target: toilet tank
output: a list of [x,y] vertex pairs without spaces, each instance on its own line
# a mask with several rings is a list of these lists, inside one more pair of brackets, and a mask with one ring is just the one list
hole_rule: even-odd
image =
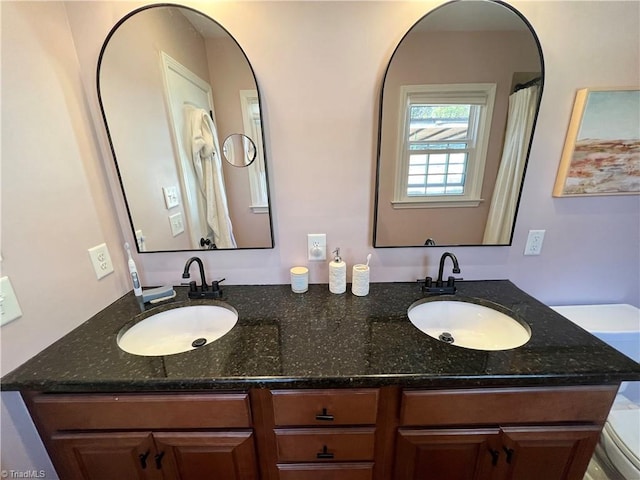
[[[551,306],[551,308],[611,346],[623,353],[640,364],[640,309],[634,306],[626,304],[605,304],[603,305],[587,305]],[[624,382],[619,391],[636,403],[640,404],[640,382]]]

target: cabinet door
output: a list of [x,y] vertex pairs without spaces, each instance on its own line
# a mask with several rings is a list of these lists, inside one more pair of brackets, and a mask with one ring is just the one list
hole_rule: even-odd
[[162,480],[162,476],[153,463],[154,447],[149,432],[122,432],[118,433],[87,433],[57,434],[53,435],[51,441],[55,448],[55,454],[57,458],[56,467],[61,478],[68,480]]
[[153,436],[161,462],[162,471],[164,480],[258,480],[256,456],[253,435],[251,431],[240,431],[238,432],[154,432]]
[[593,426],[579,426],[573,427],[564,426],[560,427],[502,427],[502,447],[507,468],[505,478],[511,480],[581,480],[587,468],[589,461],[597,442],[600,428]]
[[499,449],[499,429],[494,428],[466,430],[462,429],[440,430],[419,429],[411,430],[403,429],[399,430],[396,455],[395,480],[482,480],[490,478],[498,463]]

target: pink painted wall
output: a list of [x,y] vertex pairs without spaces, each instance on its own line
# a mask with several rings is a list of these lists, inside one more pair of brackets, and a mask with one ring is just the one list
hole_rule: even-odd
[[[109,2],[2,2],[2,11],[2,275],[10,275],[24,313],[22,318],[1,328],[2,374],[13,369],[130,289],[121,242],[133,241],[118,192],[95,96],[95,67],[102,40],[116,21],[141,3]],[[442,249],[372,249],[371,238],[378,95],[383,71],[397,42],[415,21],[440,2],[228,2],[192,3],[224,25],[239,41],[254,66],[264,98],[264,115],[271,179],[276,249],[233,252],[210,252],[202,255],[211,278],[227,277],[227,283],[287,283],[289,266],[306,263],[306,233],[326,233],[330,249],[339,245],[347,263],[360,262],[370,251],[373,281],[411,281],[435,272]],[[576,90],[583,87],[640,85],[640,2],[517,1],[513,4],[529,19],[541,39],[547,67],[545,91],[512,247],[455,248],[466,279],[509,278],[529,293],[551,304],[625,302],[640,306],[640,200],[638,196],[559,199],[550,197]],[[21,470],[45,468],[47,461],[20,400],[14,394],[2,393],[2,468]],[[145,284],[178,283],[188,253],[135,255]],[[115,274],[96,281],[85,250],[104,241],[109,246],[116,268]],[[528,229],[547,230],[542,255],[533,258],[522,255]],[[310,264],[312,282],[327,283],[327,264]]]

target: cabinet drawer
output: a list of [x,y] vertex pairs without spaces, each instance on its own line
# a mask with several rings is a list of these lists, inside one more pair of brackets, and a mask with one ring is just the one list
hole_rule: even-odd
[[275,425],[282,426],[341,425],[367,425],[376,423],[378,399],[378,389],[358,389],[354,390],[286,390],[272,391]]
[[283,429],[275,429],[278,462],[324,462],[357,461],[372,461],[374,456],[374,434],[375,428],[365,428]]
[[342,464],[300,464],[278,465],[278,476],[279,480],[372,480],[373,476],[373,463],[344,463]]
[[617,386],[595,387],[587,387],[476,389],[459,390],[403,391],[401,403],[400,425],[488,425],[518,423],[582,422],[599,423],[604,422],[617,391]]
[[248,394],[244,393],[230,394],[54,394],[43,394],[34,396],[32,406],[37,416],[48,431],[63,430],[136,429],[191,428],[244,428],[251,427],[251,419]]

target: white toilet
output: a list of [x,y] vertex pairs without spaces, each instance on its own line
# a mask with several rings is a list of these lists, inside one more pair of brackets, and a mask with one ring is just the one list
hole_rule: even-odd
[[[619,390],[601,435],[599,443],[584,480],[640,480],[640,382],[624,382]],[[559,313],[589,332],[636,361],[640,363],[640,309],[627,304],[612,304],[610,305],[588,305],[551,307]]]

